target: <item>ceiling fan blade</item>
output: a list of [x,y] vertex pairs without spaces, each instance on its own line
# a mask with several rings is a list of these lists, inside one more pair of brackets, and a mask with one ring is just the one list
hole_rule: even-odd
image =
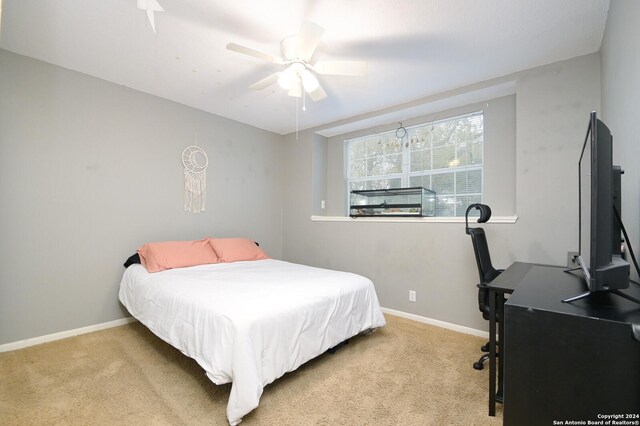
[[229,50],[264,60],[271,63],[280,64],[284,63],[283,59],[277,56],[251,48],[234,43],[230,43],[225,47]]
[[309,93],[308,93],[312,100],[314,101],[318,101],[323,99],[327,97],[327,93],[323,90],[321,86],[318,86],[315,90]]
[[248,87],[252,88],[250,89],[260,90],[264,89],[269,86],[273,84],[278,80],[279,74],[280,73],[274,73],[263,79],[262,79]]
[[313,68],[318,74],[327,75],[362,76],[366,75],[367,71],[367,63],[363,61],[318,61],[313,66]]
[[324,31],[324,29],[316,24],[309,22],[304,22],[301,27],[300,31],[297,36],[297,57],[302,60],[308,62],[315,52],[319,44]]

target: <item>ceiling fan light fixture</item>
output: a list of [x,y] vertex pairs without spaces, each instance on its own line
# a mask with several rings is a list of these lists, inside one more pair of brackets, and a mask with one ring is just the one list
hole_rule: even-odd
[[302,95],[302,88],[301,83],[299,79],[297,79],[288,90],[287,94],[290,96],[300,98]]
[[315,91],[319,86],[318,80],[308,69],[304,69],[301,74],[302,85],[307,93]]
[[288,68],[281,72],[280,73],[277,81],[280,87],[286,90],[288,90],[293,86],[297,79],[297,75],[295,71],[292,67],[288,67]]

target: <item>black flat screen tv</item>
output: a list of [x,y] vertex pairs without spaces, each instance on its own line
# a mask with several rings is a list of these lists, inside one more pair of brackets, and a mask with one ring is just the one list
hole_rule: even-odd
[[591,293],[623,289],[629,287],[629,263],[621,257],[621,221],[619,217],[621,209],[621,167],[613,165],[613,139],[609,128],[592,112],[590,116],[589,125],[578,164],[579,175],[579,253],[576,260],[584,275],[588,292],[564,301],[572,301],[587,296]]

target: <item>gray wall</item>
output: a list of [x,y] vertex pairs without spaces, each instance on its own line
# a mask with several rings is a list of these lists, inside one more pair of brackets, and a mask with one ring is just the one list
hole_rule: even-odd
[[[310,221],[310,215],[315,212],[313,189],[322,187],[313,182],[314,141],[317,136],[311,130],[300,133],[298,142],[293,135],[287,135],[286,164],[287,191],[284,212],[284,259],[305,264],[355,272],[369,277],[374,281],[381,303],[385,307],[478,329],[486,329],[487,325],[478,312],[476,290],[477,272],[470,242],[462,223],[418,223],[328,222]],[[503,206],[514,205],[518,220],[516,224],[488,224],[486,228],[494,262],[498,266],[507,266],[515,260],[559,264],[566,263],[566,251],[577,249],[577,161],[590,111],[600,109],[600,55],[596,53],[507,76],[460,90],[470,91],[512,80],[516,83],[515,108],[515,164],[511,178],[515,183],[515,199],[495,200]],[[343,167],[330,160],[341,147],[329,146],[327,157],[327,193],[331,194],[335,185],[343,185]],[[409,289],[417,291],[417,303],[408,302]],[[486,191],[491,192],[499,182],[488,181]],[[339,197],[329,196],[332,203]]]
[[[88,76],[0,50],[0,344],[100,323],[128,316],[116,298],[124,260],[145,242],[201,238],[205,236],[245,236],[257,240],[271,256],[282,257],[283,144],[280,136]],[[183,212],[183,180],[180,154],[186,146],[193,144],[196,131],[199,143],[209,155],[207,212],[195,215]]]
[[313,199],[312,206],[314,214],[321,215],[325,214],[325,209],[322,205],[322,201],[326,202],[327,186],[327,164],[328,148],[325,137],[315,134],[312,138],[313,149],[312,160],[312,181],[313,185],[312,192]]
[[622,206],[622,216],[637,256],[640,251],[640,130],[638,116],[640,104],[640,2],[633,0],[615,0],[611,2],[601,51],[602,57],[602,116],[614,136],[614,161],[621,165],[625,171],[623,177]]
[[[77,73],[0,50],[0,192],[2,199],[0,219],[0,344],[118,319],[128,315],[116,300],[123,262],[143,242],[216,236],[245,236],[256,239],[273,257],[312,265],[357,272],[373,279],[383,306],[484,330],[487,324],[480,318],[473,286],[477,278],[472,250],[462,224],[416,223],[311,222],[310,215],[327,213],[318,207],[323,199],[333,208],[343,200],[343,172],[341,138],[328,139],[309,131],[283,137]],[[495,264],[505,266],[516,260],[563,264],[567,251],[577,248],[576,196],[575,164],[589,111],[600,108],[600,61],[597,53],[460,89],[458,93],[516,80],[515,119],[515,156],[510,179],[486,180],[487,191],[513,193],[491,203],[502,206],[496,215],[518,214],[517,224],[486,225]],[[208,174],[208,212],[198,215],[184,213],[180,152],[193,141],[194,132],[211,159]],[[636,65],[623,75],[631,81],[638,68],[635,56],[611,47],[603,50],[605,115],[622,114],[620,121],[631,121],[628,105],[639,87],[619,83],[616,66],[623,59]],[[625,191],[625,217],[638,217],[637,173]],[[627,23],[612,31],[608,23],[605,47],[630,28]],[[615,154],[637,157],[637,144],[628,143]],[[618,141],[632,126],[611,124]],[[418,291],[418,302],[408,303],[408,289]],[[615,19],[625,21],[629,16],[613,7]],[[627,41],[625,50],[637,51],[637,41]],[[513,120],[513,110],[505,111],[507,121]]]

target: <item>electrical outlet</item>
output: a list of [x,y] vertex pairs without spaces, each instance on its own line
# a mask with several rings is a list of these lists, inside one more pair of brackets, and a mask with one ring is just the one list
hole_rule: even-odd
[[568,268],[572,268],[579,267],[577,260],[578,252],[568,252],[567,255],[567,266]]
[[412,290],[410,290],[409,293],[409,301],[414,302],[416,302],[416,291]]
[[321,200],[321,209],[325,209],[326,207],[326,202],[325,200]]

